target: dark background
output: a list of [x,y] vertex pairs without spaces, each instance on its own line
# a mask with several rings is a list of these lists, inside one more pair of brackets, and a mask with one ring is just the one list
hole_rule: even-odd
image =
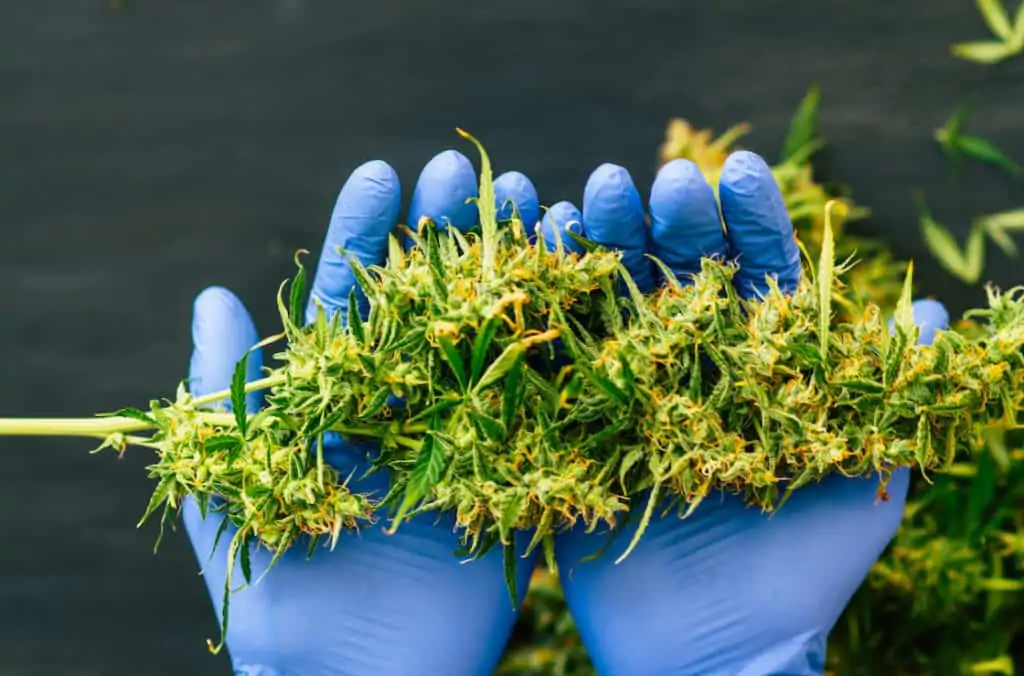
[[[335,1],[325,0],[137,0],[115,10],[105,0],[0,2],[0,416],[88,415],[169,394],[187,369],[191,301],[204,286],[224,283],[245,298],[265,334],[276,329],[275,294],[299,247],[318,251],[337,191],[351,170],[367,159],[387,159],[400,171],[407,196],[423,163],[452,144],[475,157],[453,132],[460,125],[484,140],[499,170],[520,169],[536,181],[543,203],[580,198],[588,173],[604,160],[626,165],[646,195],[667,120],[676,115],[719,130],[746,119],[756,128],[744,144],[774,159],[794,107],[813,80],[823,87],[821,130],[831,146],[821,160],[822,175],[848,183],[875,216],[861,229],[887,237],[900,257],[915,257],[921,286],[958,312],[984,299],[981,287],[966,288],[940,271],[922,247],[910,193],[925,188],[937,215],[963,235],[972,215],[1024,205],[1021,190],[993,169],[972,166],[962,181],[953,181],[930,134],[968,95],[978,97],[970,127],[1024,159],[1024,57],[989,69],[949,57],[950,43],[988,36],[971,0],[686,1],[682,0]],[[229,674],[226,658],[208,656],[203,640],[218,635],[215,618],[183,533],[173,534],[154,557],[155,527],[135,528],[151,490],[142,453],[93,457],[90,442],[0,439],[0,675]],[[1004,286],[1024,282],[1016,263],[992,248],[984,277]]]

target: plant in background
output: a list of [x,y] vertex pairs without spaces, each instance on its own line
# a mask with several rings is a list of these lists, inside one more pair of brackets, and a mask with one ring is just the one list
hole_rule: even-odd
[[949,161],[954,170],[960,171],[964,157],[996,166],[1014,177],[1019,177],[1022,172],[1021,166],[989,140],[983,137],[963,131],[971,104],[964,104],[953,113],[943,126],[935,130],[933,134],[935,140]]
[[983,64],[994,64],[1021,53],[1024,49],[1024,4],[1020,5],[1012,23],[1001,0],[976,0],[981,15],[995,40],[964,42],[953,45],[951,52],[953,56]]
[[963,250],[957,243],[955,238],[947,227],[935,220],[923,196],[917,195],[920,229],[927,248],[945,270],[966,284],[972,285],[977,283],[983,273],[986,260],[986,237],[994,243],[1009,257],[1016,257],[1018,253],[1017,245],[1009,236],[1010,232],[1024,230],[1024,208],[980,216],[973,221]]

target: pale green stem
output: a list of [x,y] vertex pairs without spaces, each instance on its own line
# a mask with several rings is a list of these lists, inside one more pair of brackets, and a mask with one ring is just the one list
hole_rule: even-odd
[[[103,438],[112,434],[150,430],[154,426],[136,418],[118,417],[84,418],[0,418],[0,436],[98,437]],[[245,388],[246,393],[270,388],[285,381],[285,375],[280,374],[249,382]],[[235,424],[234,416],[226,413],[204,413],[198,413],[201,420],[217,426],[229,426]],[[200,407],[230,398],[232,392],[228,389],[197,397],[192,400],[193,406]]]
[[[124,417],[106,417],[104,418],[0,418],[0,436],[96,437],[101,438],[114,434],[142,431],[153,429],[153,425],[134,418]],[[198,413],[197,415],[202,421],[219,426],[235,425],[235,420],[231,414],[221,413]]]
[[50,418],[0,419],[0,436],[35,436],[86,437],[105,437],[111,434],[146,430],[153,428],[150,424],[131,418],[112,417],[108,418]]
[[[269,389],[275,386],[286,382],[286,376],[283,374],[277,374],[253,381],[249,383],[245,386],[245,392],[248,393],[265,389]],[[192,402],[196,407],[200,407],[230,398],[231,394],[230,388],[194,398]]]
[[[134,418],[124,417],[107,417],[103,418],[0,418],[0,436],[73,437],[91,437],[104,438],[112,434],[143,431],[153,429],[153,425]],[[217,427],[231,427],[236,425],[234,414],[217,412],[199,412],[195,414],[200,421]],[[344,434],[368,437],[383,437],[386,432],[384,428],[370,426],[362,427],[348,427],[338,426],[331,429]],[[420,423],[413,423],[402,426],[401,431],[406,434],[415,434],[427,431],[427,425]],[[398,442],[406,444],[412,440],[399,436]]]

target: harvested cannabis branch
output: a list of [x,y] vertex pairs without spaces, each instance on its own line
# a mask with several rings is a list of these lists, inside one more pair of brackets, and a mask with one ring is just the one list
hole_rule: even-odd
[[[237,529],[228,551],[249,582],[249,545],[255,542],[279,554],[301,541],[328,537],[334,547],[341,531],[376,521],[381,510],[390,510],[393,530],[418,513],[452,512],[469,554],[478,556],[499,545],[506,550],[506,579],[513,586],[512,536],[516,530],[536,529],[530,550],[571,524],[616,527],[626,515],[640,513],[640,524],[629,553],[662,500],[689,513],[714,490],[738,491],[763,510],[777,509],[793,490],[832,473],[888,475],[901,466],[927,471],[949,464],[987,421],[1014,421],[1023,401],[1024,290],[989,293],[989,306],[972,314],[987,321],[987,334],[975,340],[941,331],[931,346],[916,345],[908,271],[892,330],[876,305],[866,305],[849,320],[832,316],[833,305],[844,299],[846,265],[834,261],[832,225],[826,210],[822,255],[791,298],[773,284],[762,298],[742,299],[733,287],[734,263],[708,259],[690,280],[673,281],[649,295],[641,295],[616,253],[587,242],[583,254],[568,251],[560,241],[530,240],[520,220],[496,221],[490,162],[481,146],[480,229],[466,234],[421,222],[407,252],[393,235],[387,264],[368,268],[352,257],[351,266],[371,308],[362,318],[353,299],[346,316],[319,314],[310,326],[299,326],[302,284],[294,283],[288,305],[278,296],[286,348],[276,355],[282,363],[257,385],[245,386],[246,358],[238,363],[230,391],[195,400],[181,385],[175,400],[105,419],[103,448],[148,447],[158,456],[149,473],[158,483],[143,519],[162,508],[165,520],[192,494],[202,510],[218,512]],[[328,433],[377,442],[373,470],[390,470],[390,489],[384,497],[355,493],[322,458]],[[254,386],[266,390],[266,406],[254,415],[245,413],[245,393]],[[0,433],[22,433],[40,423],[0,420]],[[200,409],[218,399],[231,401],[231,412],[215,414]]]

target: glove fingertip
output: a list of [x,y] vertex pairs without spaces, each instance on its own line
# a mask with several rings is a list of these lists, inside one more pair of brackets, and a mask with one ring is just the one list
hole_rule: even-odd
[[[193,348],[189,369],[190,390],[196,397],[229,388],[237,362],[259,341],[257,329],[248,311],[240,299],[228,289],[217,285],[205,289],[197,296],[193,304],[192,333]],[[254,350],[248,359],[246,376],[249,381],[260,378],[262,367],[262,351]],[[247,404],[251,407],[259,405],[260,398],[257,393],[250,393]]]
[[790,293],[795,290],[802,274],[800,254],[786,205],[770,167],[761,156],[749,151],[737,151],[730,155],[723,166],[719,187],[721,206],[732,256],[738,258],[739,268],[737,282],[740,292],[745,296],[767,292],[766,276],[775,277],[782,291]]
[[929,345],[933,342],[937,332],[948,329],[950,322],[950,316],[948,311],[942,303],[933,299],[919,299],[912,304],[912,310],[915,324],[919,327],[919,344]]
[[582,214],[588,238],[605,247],[622,252],[622,261],[639,288],[645,292],[654,286],[653,267],[645,255],[649,251],[648,231],[640,197],[630,174],[624,167],[610,163],[604,163],[593,172],[587,182],[584,192]]
[[575,253],[583,253],[583,249],[577,241],[566,233],[571,232],[579,236],[584,236],[581,212],[571,202],[561,201],[551,206],[546,212],[541,222],[541,232],[544,238],[546,248],[550,251],[556,251],[560,238],[563,249]]
[[365,266],[382,263],[387,249],[388,235],[395,226],[401,206],[401,185],[396,171],[386,161],[372,160],[361,165],[353,171],[339,193],[331,217],[320,258],[306,307],[306,320],[308,324],[316,318],[318,301],[330,315],[337,311],[346,312],[350,289],[356,284],[349,258],[354,255]]
[[478,218],[477,204],[469,198],[477,197],[477,175],[470,160],[458,150],[450,149],[436,154],[424,167],[415,186],[410,205],[408,223],[414,230],[423,216],[434,221],[441,228],[451,225],[463,231],[475,225]]
[[514,212],[518,212],[519,217],[527,231],[532,231],[539,220],[539,200],[536,188],[527,176],[517,171],[509,171],[501,175],[495,180],[494,184],[499,220],[505,220],[511,218]]
[[714,193],[695,162],[685,159],[676,159],[664,165],[658,173],[651,190],[650,200],[652,249],[654,256],[667,265],[681,282],[687,283],[689,277],[700,271],[702,258],[724,258],[729,252]]

